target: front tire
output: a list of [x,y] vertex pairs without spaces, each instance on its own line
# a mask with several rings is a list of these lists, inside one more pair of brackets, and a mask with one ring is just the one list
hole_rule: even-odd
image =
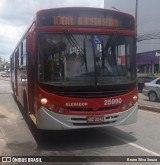
[[154,92],[150,92],[149,95],[149,100],[153,102],[156,102],[157,100],[157,94]]

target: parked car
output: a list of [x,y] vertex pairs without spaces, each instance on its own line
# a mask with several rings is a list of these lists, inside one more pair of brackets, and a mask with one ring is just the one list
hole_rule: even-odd
[[155,79],[159,77],[146,76],[142,76],[137,78],[138,90],[140,92],[142,92],[144,85],[144,83],[149,82],[150,82]]
[[7,72],[4,71],[0,71],[0,76],[1,76]]
[[6,78],[10,77],[10,74],[6,72],[2,72],[4,73],[1,73],[1,77],[4,77],[2,78],[6,77]]
[[160,77],[148,83],[146,83],[144,84],[143,93],[144,95],[149,97],[149,100],[154,102],[160,100]]

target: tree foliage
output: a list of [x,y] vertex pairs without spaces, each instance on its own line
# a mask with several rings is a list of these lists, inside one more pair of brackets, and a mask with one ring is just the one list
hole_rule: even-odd
[[0,63],[4,62],[3,61],[1,55],[0,58]]

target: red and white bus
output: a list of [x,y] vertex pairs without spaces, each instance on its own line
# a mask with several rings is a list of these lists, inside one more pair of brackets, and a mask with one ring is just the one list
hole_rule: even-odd
[[53,130],[61,130],[100,127],[123,125],[135,123],[137,119],[137,106],[136,63],[136,51],[135,28],[135,22],[132,16],[121,12],[104,9],[94,8],[80,8],[75,7],[71,8],[59,8],[42,10],[37,12],[34,20],[31,26],[23,36],[13,52],[11,56],[11,83],[13,91],[15,97],[36,125],[38,129]]

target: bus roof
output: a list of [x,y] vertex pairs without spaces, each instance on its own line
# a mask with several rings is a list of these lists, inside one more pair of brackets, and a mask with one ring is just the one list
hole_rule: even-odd
[[131,14],[120,11],[113,10],[104,8],[87,7],[63,7],[61,8],[51,8],[38,10],[36,13],[36,16],[42,13],[49,11],[62,11],[67,10],[65,11],[69,10],[67,11],[76,10],[74,11],[79,10],[84,10],[88,11],[86,10],[95,11],[103,12],[107,11],[113,13],[115,13],[121,15],[127,16],[132,18],[133,20],[134,18],[132,14],[131,16]]
[[135,25],[134,18],[132,15],[117,11],[100,8],[80,7],[67,7],[63,8],[57,8],[47,9],[41,10],[36,13],[36,25],[39,26],[67,26],[88,27],[95,27],[116,28],[126,29],[130,30],[134,30]]

